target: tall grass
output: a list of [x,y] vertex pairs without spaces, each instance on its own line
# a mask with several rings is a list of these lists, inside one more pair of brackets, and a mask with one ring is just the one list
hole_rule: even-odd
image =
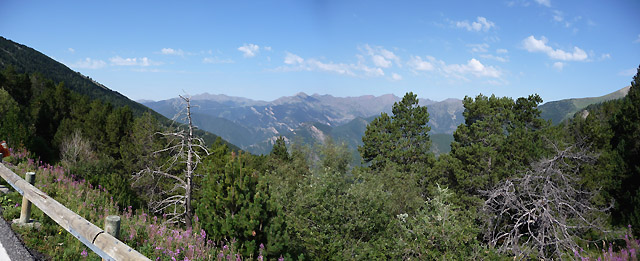
[[[196,216],[192,229],[166,223],[165,218],[151,215],[142,210],[133,211],[131,207],[120,209],[110,193],[100,185],[94,187],[86,181],[77,177],[60,166],[54,166],[30,159],[28,151],[22,150],[13,152],[12,156],[5,159],[5,164],[17,174],[22,176],[29,171],[37,172],[35,186],[71,210],[98,226],[103,227],[105,217],[109,215],[119,215],[122,221],[119,239],[139,252],[153,260],[252,260],[254,257],[242,257],[234,248],[234,242],[215,243],[208,239]],[[41,211],[34,207],[31,218],[42,223],[41,229],[37,230],[14,227],[25,243],[29,248],[34,249],[54,260],[100,260],[99,257],[72,235],[63,229]],[[19,217],[21,196],[16,192],[11,192],[0,200],[3,210],[4,219],[11,220]],[[254,259],[263,260],[262,254]]]

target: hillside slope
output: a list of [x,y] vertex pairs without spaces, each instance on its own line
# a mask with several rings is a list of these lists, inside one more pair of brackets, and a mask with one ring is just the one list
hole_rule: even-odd
[[597,97],[577,98],[567,99],[556,101],[548,102],[539,106],[542,119],[551,120],[553,124],[557,124],[572,117],[577,112],[592,104],[595,104],[624,97],[629,92],[630,86],[628,86],[614,92],[601,96]]
[[[137,102],[133,101],[118,92],[114,91],[84,75],[69,68],[63,64],[34,49],[7,39],[0,35],[0,71],[11,66],[19,73],[26,73],[30,75],[40,75],[46,79],[50,79],[55,83],[63,82],[65,87],[75,92],[88,97],[90,100],[97,99],[103,102],[108,102],[116,108],[129,106],[135,116],[139,116],[148,111],[162,123],[166,125],[172,124],[170,119]],[[218,136],[202,130],[197,130],[196,135],[204,138],[207,144],[211,144]],[[225,141],[229,145],[232,150],[238,150],[238,147]]]

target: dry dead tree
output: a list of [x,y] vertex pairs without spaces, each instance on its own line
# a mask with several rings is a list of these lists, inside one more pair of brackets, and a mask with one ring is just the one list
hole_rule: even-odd
[[580,185],[578,173],[582,164],[590,164],[595,162],[596,157],[588,153],[586,147],[575,145],[560,150],[554,143],[552,145],[556,152],[553,157],[540,160],[532,164],[528,170],[515,178],[507,179],[492,190],[484,192],[487,198],[484,204],[484,209],[488,219],[488,226],[485,236],[489,243],[503,253],[511,253],[518,257],[526,257],[533,254],[540,258],[561,258],[580,249],[575,241],[580,239],[581,235],[590,229],[595,229],[603,231],[603,214],[611,207],[599,208],[592,204],[592,200],[598,191],[590,191]]
[[184,121],[187,126],[178,126],[175,131],[169,132],[159,132],[155,135],[162,135],[167,141],[167,146],[160,150],[154,152],[154,154],[170,154],[169,159],[156,168],[150,166],[145,169],[138,172],[134,179],[139,179],[150,175],[154,183],[154,190],[158,193],[152,196],[149,205],[150,209],[154,212],[166,215],[168,223],[173,223],[184,222],[188,228],[192,227],[191,221],[193,211],[192,207],[193,181],[195,171],[201,161],[201,154],[210,155],[202,139],[194,136],[194,127],[191,115],[191,98],[180,95],[181,100],[185,106],[174,118],[174,122]]

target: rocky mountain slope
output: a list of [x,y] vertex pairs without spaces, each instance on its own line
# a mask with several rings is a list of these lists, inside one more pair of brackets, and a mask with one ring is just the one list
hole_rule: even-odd
[[[277,137],[282,136],[290,140],[297,138],[309,143],[321,142],[329,137],[339,142],[344,141],[354,150],[361,142],[361,138],[368,123],[382,112],[391,113],[392,105],[402,98],[389,94],[380,96],[338,97],[326,95],[299,93],[293,96],[286,96],[269,102],[222,95],[205,94],[192,96],[194,120],[200,128],[214,133],[250,152],[260,154],[269,152],[273,143]],[[432,133],[446,133],[451,134],[462,121],[462,100],[453,99],[437,102],[427,99],[420,99],[420,105],[428,106],[431,117]],[[175,115],[180,109],[178,98],[155,102],[141,101],[146,106],[168,117]]]

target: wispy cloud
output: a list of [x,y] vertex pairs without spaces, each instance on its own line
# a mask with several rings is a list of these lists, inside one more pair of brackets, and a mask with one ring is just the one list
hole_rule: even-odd
[[161,50],[161,54],[168,55],[177,55],[182,56],[184,55],[184,51],[180,49],[166,48],[162,48]]
[[635,43],[640,43],[640,34],[639,34],[636,40],[632,41]]
[[392,73],[391,79],[397,81],[399,81],[403,79],[404,78],[400,75],[396,73]]
[[499,79],[502,77],[502,71],[494,66],[488,66],[483,64],[478,60],[474,58],[470,59],[466,64],[448,64],[444,61],[431,56],[426,56],[425,60],[418,56],[413,56],[408,64],[415,72],[420,71],[426,72],[429,71],[436,72],[446,77],[452,77],[466,80],[468,76],[483,77]]
[[376,46],[372,47],[367,44],[362,48],[364,53],[370,57],[375,66],[383,68],[387,68],[391,66],[393,61],[396,65],[401,66],[400,58],[392,52],[380,46]]
[[552,66],[555,69],[559,71],[562,71],[565,64],[562,62],[554,62]]
[[497,48],[496,53],[500,54],[504,54],[508,53],[508,50],[506,49],[498,49]]
[[253,57],[257,55],[260,49],[261,48],[257,45],[253,44],[244,44],[244,45],[236,49],[242,52],[244,57],[249,58]]
[[71,53],[75,53],[75,49],[71,48],[68,48],[68,51]]
[[319,71],[335,73],[343,75],[356,76],[368,76],[373,77],[384,76],[384,71],[380,68],[370,67],[361,62],[355,64],[351,63],[344,63],[324,62],[313,58],[305,59],[292,53],[287,52],[284,59],[285,67],[278,68],[278,70],[285,71]]
[[500,78],[502,74],[500,70],[492,66],[485,66],[479,61],[473,58],[465,64],[447,64],[443,61],[437,61],[439,67],[446,75],[461,78],[465,78],[465,76],[471,74],[477,77],[481,77]]
[[209,64],[221,64],[230,63],[234,63],[234,61],[230,59],[221,59],[216,56],[217,57],[207,57],[203,58],[202,63]]
[[508,62],[508,58],[500,56],[498,56],[490,54],[481,54],[480,57],[487,59],[495,60],[497,61],[504,62]]
[[95,60],[90,58],[86,58],[83,60],[81,60],[74,63],[70,65],[70,67],[80,69],[99,69],[104,67],[107,65],[105,61],[101,60]]
[[637,69],[633,68],[629,69],[627,69],[619,72],[618,75],[628,77],[632,77],[637,74]]
[[541,39],[537,39],[533,36],[529,36],[522,41],[522,44],[525,49],[530,52],[541,52],[546,54],[552,59],[566,61],[583,61],[587,60],[588,56],[586,52],[578,47],[573,47],[573,52],[569,52],[562,50],[558,49],[554,49],[547,45],[548,39],[542,35]]
[[477,20],[472,22],[467,21],[467,20],[455,22],[455,26],[459,28],[463,28],[469,31],[475,31],[477,32],[482,31],[486,32],[487,31],[493,27],[495,27],[495,23],[488,20],[484,17],[477,17]]
[[543,6],[550,7],[551,7],[551,1],[549,0],[535,0],[535,2]]
[[562,22],[564,19],[563,13],[561,11],[557,10],[553,10],[553,17],[554,21],[558,22]]
[[485,43],[481,43],[483,44],[467,44],[467,46],[471,48],[470,51],[474,53],[480,53],[487,52],[489,47],[489,44]]
[[415,56],[411,57],[407,65],[415,71],[431,71],[434,69],[434,65],[431,63],[422,59],[422,58],[418,56]]
[[136,58],[123,58],[119,56],[117,56],[109,59],[111,65],[120,66],[142,66],[142,67],[159,65],[163,64],[160,62],[156,62],[151,60],[146,57]]

